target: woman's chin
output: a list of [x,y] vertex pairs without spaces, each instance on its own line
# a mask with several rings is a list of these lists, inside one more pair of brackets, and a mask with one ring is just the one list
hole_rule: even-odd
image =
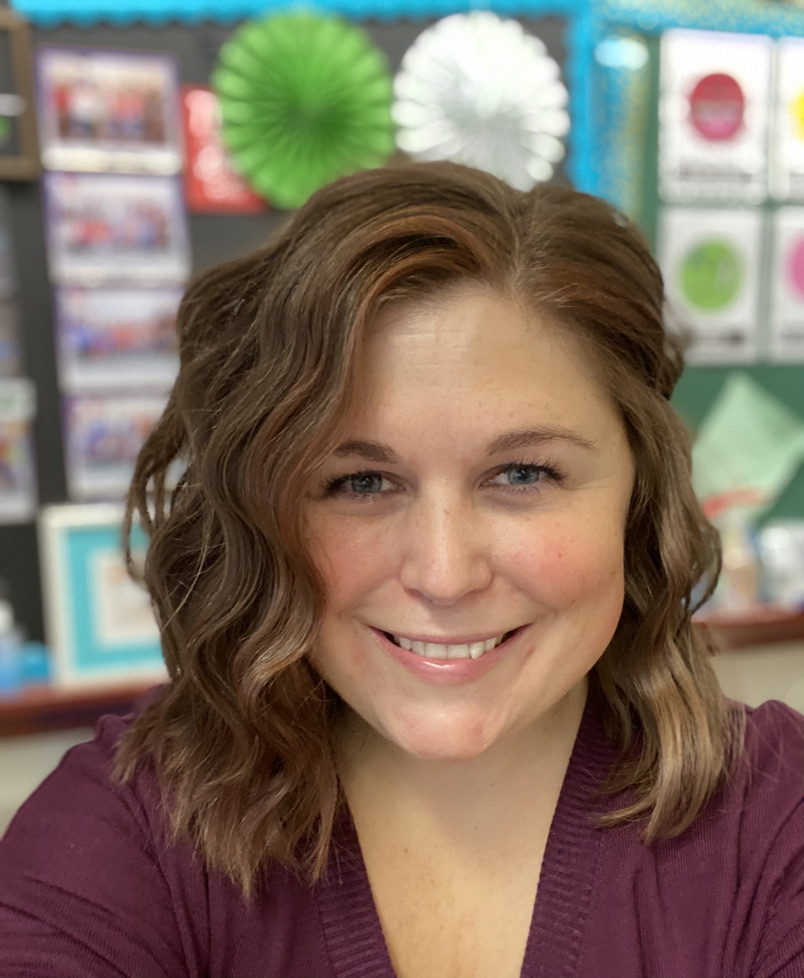
[[460,721],[453,719],[446,723],[420,722],[409,725],[394,725],[378,731],[385,739],[409,756],[420,760],[434,762],[451,762],[470,761],[484,754],[498,739],[495,731],[486,721],[470,720]]

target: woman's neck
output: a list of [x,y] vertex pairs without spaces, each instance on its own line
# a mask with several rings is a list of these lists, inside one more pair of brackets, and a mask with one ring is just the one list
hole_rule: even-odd
[[539,821],[549,827],[579,727],[586,699],[586,684],[580,684],[548,716],[494,746],[475,759],[452,761],[422,759],[411,755],[385,739],[352,713],[346,721],[339,743],[339,765],[344,791],[359,829],[361,822],[380,824],[387,820],[408,823],[412,831],[429,833],[434,843],[441,837],[452,845],[476,846],[480,838],[499,837],[505,832],[517,834],[517,829]]

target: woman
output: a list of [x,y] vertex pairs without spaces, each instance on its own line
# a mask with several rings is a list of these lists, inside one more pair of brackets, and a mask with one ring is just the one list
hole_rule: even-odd
[[[693,588],[711,589],[718,567],[718,544],[691,491],[686,437],[668,402],[682,362],[663,324],[662,278],[635,228],[602,202],[561,187],[517,192],[485,174],[445,163],[363,172],[320,191],[262,251],[201,277],[189,290],[180,313],[181,370],[165,414],[140,455],[128,503],[152,536],[144,575],[158,616],[171,680],[131,718],[102,720],[94,743],[76,748],[15,819],[2,847],[2,975],[418,978],[800,976],[804,971],[804,720],[778,703],[749,711],[722,699],[701,636],[692,629]],[[171,494],[164,480],[178,459],[186,471]]]

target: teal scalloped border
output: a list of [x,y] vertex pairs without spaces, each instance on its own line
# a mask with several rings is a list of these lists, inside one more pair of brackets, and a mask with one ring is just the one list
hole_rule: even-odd
[[770,0],[654,0],[649,5],[643,0],[589,0],[598,24],[614,25],[632,28],[643,33],[658,33],[671,27],[684,27],[694,29],[760,33],[776,36],[804,34],[804,10]]
[[[59,23],[83,25],[104,21],[116,24],[138,21],[154,24],[161,24],[172,21],[192,21],[207,20],[226,21],[260,16],[271,10],[310,7],[309,3],[290,3],[286,0],[117,0],[11,0],[11,6],[39,26],[52,26]],[[489,9],[505,15],[582,14],[590,9],[588,0],[495,0],[478,3],[465,0],[315,0],[315,9],[330,9],[356,19],[432,18],[473,9]]]

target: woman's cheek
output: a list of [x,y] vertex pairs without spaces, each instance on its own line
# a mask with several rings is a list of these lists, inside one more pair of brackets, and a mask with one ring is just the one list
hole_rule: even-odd
[[556,532],[542,537],[538,544],[529,547],[522,539],[511,552],[511,564],[520,578],[541,594],[546,603],[568,604],[600,592],[623,587],[623,542],[617,534],[595,532],[591,531],[584,534]]

